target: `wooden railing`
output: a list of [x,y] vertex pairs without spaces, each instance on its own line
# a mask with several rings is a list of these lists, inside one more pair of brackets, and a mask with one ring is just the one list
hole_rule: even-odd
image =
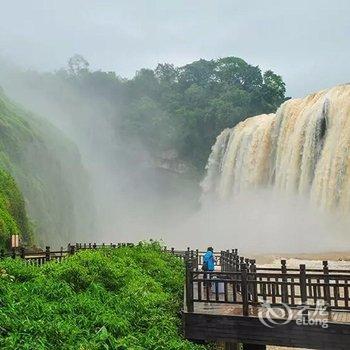
[[328,310],[350,310],[349,294],[350,290],[350,270],[329,269],[327,260],[323,262],[323,267],[318,269],[307,269],[305,265],[301,265],[297,268],[288,268],[285,260],[281,260],[281,267],[275,268],[257,267],[255,260],[239,257],[237,251],[228,252],[221,252],[221,271],[203,272],[199,269],[196,259],[187,259],[186,264],[186,304],[188,312],[193,312],[195,303],[223,303],[241,305],[243,315],[247,316],[252,313],[256,312],[256,308],[267,303],[272,307],[284,304],[292,308],[303,308],[307,314],[307,309],[316,309],[322,301]]
[[[164,251],[176,256],[186,264],[186,304],[188,312],[193,312],[195,303],[209,302],[214,303],[223,303],[241,305],[243,315],[248,315],[265,302],[273,306],[285,304],[293,308],[316,308],[319,301],[323,301],[327,306],[328,310],[350,310],[349,296],[350,292],[350,270],[330,269],[327,261],[323,261],[323,267],[310,269],[301,264],[298,268],[288,268],[285,260],[281,260],[281,267],[258,267],[254,259],[249,259],[239,256],[237,249],[229,251],[222,251],[214,253],[218,270],[204,273],[201,269],[205,252],[188,248],[184,250],[168,249],[164,246]],[[67,249],[51,250],[48,245],[44,251],[30,251],[23,248],[13,250],[9,252],[0,251],[0,259],[5,257],[20,258],[32,265],[40,266],[51,261],[61,262],[67,257],[81,250],[108,248],[112,249],[134,245],[130,243],[106,244],[86,243],[68,244]]]
[[[108,244],[104,243],[98,244],[94,243],[77,243],[73,244],[69,244],[66,248],[61,247],[59,250],[51,250],[50,246],[46,246],[45,250],[35,251],[24,247],[16,248],[6,252],[4,250],[0,250],[0,259],[9,257],[14,259],[19,258],[23,259],[29,264],[41,266],[47,262],[52,261],[60,262],[65,258],[79,251],[92,249],[111,248],[113,249],[128,246],[133,246],[133,243],[116,243],[118,244],[110,243]],[[170,248],[164,247],[163,250],[178,257],[183,261],[187,261],[190,259],[196,262],[196,268],[203,264],[203,255],[206,253],[197,249],[192,251],[189,247],[185,250],[177,250],[174,248]],[[217,265],[221,267],[222,252],[214,252]]]
[[127,246],[133,246],[133,243],[121,243],[115,244],[111,243],[109,244],[101,243],[103,244],[89,243],[77,243],[73,244],[69,244],[65,250],[62,246],[59,250],[51,250],[50,246],[46,246],[45,250],[42,251],[27,249],[24,247],[13,249],[9,252],[6,252],[3,250],[0,251],[0,258],[9,258],[9,257],[14,259],[19,258],[23,259],[27,264],[33,265],[40,266],[48,262],[53,261],[60,262],[67,257],[74,254],[79,251],[92,249],[90,250],[105,248],[117,248]]

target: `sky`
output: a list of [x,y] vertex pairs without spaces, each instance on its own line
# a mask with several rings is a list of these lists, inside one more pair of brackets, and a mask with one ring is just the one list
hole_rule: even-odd
[[154,68],[157,64],[166,62],[183,65],[202,58],[209,59],[237,55],[253,65],[258,65],[263,69],[271,69],[282,76],[286,83],[288,96],[297,97],[338,84],[350,82],[350,0],[295,0],[291,1],[269,0],[129,0],[0,0],[0,54],[22,66],[42,70],[54,70],[66,65],[68,58],[76,53],[81,54],[89,61],[92,68],[116,72],[120,76],[130,77],[140,68]]

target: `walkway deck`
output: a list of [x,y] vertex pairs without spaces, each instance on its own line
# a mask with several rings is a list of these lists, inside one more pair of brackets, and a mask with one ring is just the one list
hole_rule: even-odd
[[[186,338],[194,340],[223,342],[232,344],[244,343],[244,349],[265,349],[267,345],[309,349],[332,350],[350,350],[350,271],[340,270],[329,270],[327,262],[323,263],[323,269],[307,270],[303,264],[299,269],[288,269],[283,260],[281,268],[266,269],[255,266],[255,262],[229,255],[227,264],[225,253],[221,255],[220,270],[210,273],[211,288],[207,287],[207,281],[201,272],[199,256],[194,260],[189,259],[187,265],[183,320],[184,331]],[[327,308],[318,307],[320,299],[326,304]],[[271,304],[269,308],[261,302],[262,300]]]
[[[210,295],[212,302],[194,302],[194,312],[197,313],[216,315],[220,315],[243,316],[243,306],[241,305],[229,303],[217,303],[215,300],[215,293],[211,292]],[[350,310],[345,310],[325,312],[315,312],[311,310],[309,313],[309,319],[320,320],[327,320],[327,322],[347,323],[350,324]],[[269,313],[273,313],[275,319],[285,319],[281,309],[277,307],[269,310],[263,307],[251,307],[249,310],[249,317],[259,317],[259,313],[264,318],[268,317]],[[294,321],[299,318],[301,310],[297,309],[292,309],[293,317]],[[198,288],[196,284],[194,287],[194,295],[198,295]],[[231,295],[229,293],[229,300],[233,299],[232,292]],[[223,301],[224,297],[220,294],[220,301]],[[237,300],[242,303],[241,295]],[[186,301],[184,304],[184,310],[186,310]]]

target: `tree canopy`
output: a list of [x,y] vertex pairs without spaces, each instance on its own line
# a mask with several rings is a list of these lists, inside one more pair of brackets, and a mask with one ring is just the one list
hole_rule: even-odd
[[[46,95],[54,99],[56,103],[67,105],[67,101],[74,102],[74,92],[78,92],[79,100],[75,105],[81,105],[81,98],[87,106],[96,109],[97,104],[103,108],[102,114],[108,117],[118,137],[127,140],[129,145],[134,139],[153,155],[157,156],[169,150],[176,151],[180,159],[192,165],[201,173],[204,169],[211,147],[220,131],[227,127],[232,127],[247,117],[263,113],[274,112],[285,99],[285,84],[280,76],[269,70],[262,72],[258,66],[254,66],[237,57],[227,57],[214,60],[201,59],[181,67],[177,67],[168,63],[160,64],[154,69],[140,69],[132,79],[123,79],[113,72],[93,71],[89,69],[89,64],[81,55],[74,55],[68,62],[68,67],[55,73],[40,77],[40,85]],[[62,89],[62,82],[69,85],[69,89]]]

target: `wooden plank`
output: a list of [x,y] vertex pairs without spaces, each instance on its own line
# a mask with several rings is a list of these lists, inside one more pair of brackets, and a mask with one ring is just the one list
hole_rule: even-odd
[[241,342],[241,343],[296,347],[324,350],[348,350],[350,347],[350,328],[349,324],[340,324],[330,323],[327,329],[317,326],[300,326],[293,322],[273,328],[268,328],[261,323],[258,318],[254,317],[235,316],[191,313],[184,313],[183,318],[185,337],[191,339],[210,341]]

